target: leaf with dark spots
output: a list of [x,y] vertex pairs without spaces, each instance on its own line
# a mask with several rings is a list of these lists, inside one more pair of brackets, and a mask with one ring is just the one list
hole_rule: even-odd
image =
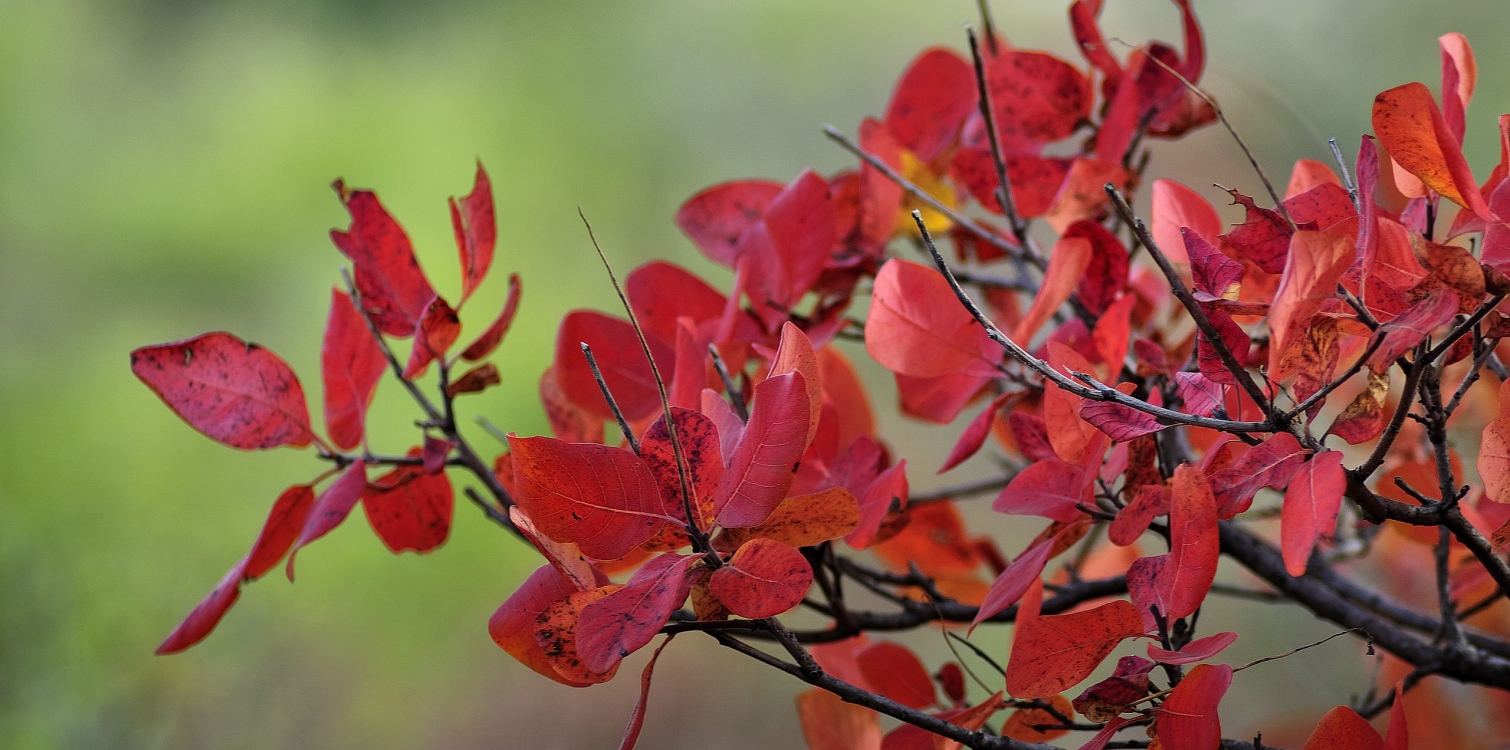
[[[1053,204],[1070,170],[1072,159],[1021,153],[1004,155],[1014,206],[1018,216],[1025,219],[1038,218],[1048,211]],[[1003,213],[996,193],[999,186],[993,159],[987,148],[962,147],[955,155],[950,165],[950,173],[987,210],[997,214]]]
[[1080,409],[1080,417],[1098,429],[1114,442],[1124,442],[1165,429],[1166,425],[1160,424],[1152,415],[1129,406],[1111,401],[1098,401],[1086,400]]
[[811,546],[842,537],[854,530],[860,521],[858,501],[849,490],[842,487],[833,487],[811,494],[788,497],[758,526],[745,529],[725,529],[714,541],[715,548],[724,553],[732,552],[745,542],[755,538],[772,539],[794,547]]
[[1010,49],[1001,51],[986,60],[986,75],[999,137],[1005,143],[1033,142],[1044,143],[1061,140],[1072,134],[1082,119],[1089,117],[1093,94],[1090,79],[1074,66],[1048,53]]
[[362,443],[366,414],[380,380],[388,365],[385,355],[367,324],[345,293],[332,289],[330,310],[323,338],[321,354],[324,420],[331,442],[340,449],[349,450]]
[[784,187],[781,183],[769,180],[742,180],[723,183],[708,188],[689,198],[678,210],[675,216],[675,222],[706,257],[724,266],[733,267],[736,259],[735,249],[746,230],[759,221],[768,206]]
[[[1211,324],[1215,328],[1223,343],[1240,366],[1247,366],[1251,339],[1243,329],[1225,312],[1210,304],[1203,304],[1202,308]],[[1237,385],[1237,378],[1226,364],[1204,332],[1200,332],[1198,336],[1197,361],[1201,373],[1211,381],[1225,385],[1233,386]]]
[[702,555],[682,556],[669,552],[653,559],[638,570],[625,586],[583,607],[577,624],[575,641],[583,666],[592,671],[603,672],[613,668],[624,657],[650,642],[675,609],[685,601],[690,583],[685,580],[689,566],[701,559]]
[[1324,231],[1299,230],[1290,239],[1291,248],[1269,313],[1270,345],[1267,377],[1275,383],[1287,379],[1290,373],[1284,369],[1285,355],[1304,336],[1304,327],[1317,313],[1321,312],[1326,301],[1336,297],[1338,284],[1346,271],[1352,264],[1357,251],[1351,234],[1335,229]]
[[1132,500],[1117,512],[1116,516],[1108,528],[1108,540],[1118,546],[1126,547],[1136,543],[1138,539],[1148,528],[1155,516],[1169,514],[1170,506],[1169,493],[1166,487],[1161,484],[1148,484],[1139,487]]
[[568,443],[545,437],[508,436],[517,491],[515,498],[544,534],[557,541],[576,543],[587,557],[599,560],[618,559],[652,537],[668,519],[656,479],[644,461],[628,450],[603,445]]
[[875,692],[912,709],[923,709],[936,704],[936,691],[923,663],[913,651],[902,644],[891,641],[878,641],[855,651],[855,659],[870,688]]
[[294,566],[296,553],[304,547],[327,534],[342,523],[359,500],[366,487],[366,466],[361,459],[355,461],[329,486],[317,497],[291,550],[286,565],[286,574],[291,582],[294,577]]
[[912,151],[922,162],[930,162],[945,152],[957,138],[966,119],[976,110],[977,90],[974,75],[970,63],[948,48],[936,47],[925,51],[912,61],[899,79],[886,109],[885,124],[900,145]]
[[715,497],[715,510],[719,524],[732,529],[759,525],[784,499],[795,478],[798,462],[806,449],[805,439],[810,412],[804,376],[799,372],[767,378],[755,386],[749,419],[734,450]]
[[1150,682],[1149,673],[1158,666],[1155,662],[1133,655],[1120,657],[1112,675],[1093,685],[1072,701],[1073,709],[1093,721],[1115,723],[1118,715],[1150,693]]
[[813,572],[805,557],[796,548],[774,539],[759,537],[744,543],[727,564],[714,571],[709,583],[710,592],[733,614],[753,619],[775,616],[794,608],[801,602],[813,580]]
[[492,263],[496,241],[496,224],[491,184],[488,176],[479,160],[472,189],[459,206],[454,198],[448,201],[453,229],[458,247],[462,272],[463,290],[458,307],[462,306],[485,278]]
[[[1290,356],[1294,359],[1285,364],[1286,369],[1292,370],[1297,374],[1293,387],[1295,400],[1304,401],[1317,393],[1331,381],[1340,353],[1339,339],[1340,335],[1337,319],[1326,315],[1316,315],[1306,327],[1306,335],[1299,345],[1290,349]],[[1307,412],[1312,419],[1318,414],[1324,403],[1319,402]]]
[[569,590],[542,608],[534,619],[532,635],[545,665],[559,675],[559,681],[572,686],[583,686],[605,682],[611,679],[618,669],[621,659],[615,657],[609,665],[600,670],[591,669],[584,662],[578,650],[577,642],[581,616],[586,608],[625,588],[621,585],[613,584],[586,591]]
[[453,513],[454,495],[450,482],[444,471],[429,473],[421,467],[400,466],[369,485],[360,498],[370,525],[384,543],[395,555],[409,549],[421,554],[429,552],[443,544],[448,536]]
[[1094,315],[1101,315],[1127,285],[1129,268],[1129,255],[1121,240],[1099,223],[1082,220],[1071,225],[1062,236],[1082,237],[1091,243],[1090,259],[1076,287],[1076,293],[1082,304]]
[[1460,312],[1468,314],[1474,311],[1486,292],[1486,280],[1484,272],[1478,261],[1467,249],[1453,245],[1440,244],[1413,235],[1413,248],[1417,257],[1435,279],[1461,296]]
[[1252,199],[1234,190],[1230,190],[1234,203],[1243,205],[1246,211],[1246,221],[1220,237],[1265,272],[1274,274],[1281,273],[1284,269],[1290,246],[1291,228],[1281,215],[1275,211],[1258,207]]
[[[713,521],[713,503],[725,470],[717,427],[710,419],[695,411],[672,406],[672,414],[676,424],[678,440],[687,473],[688,489],[692,494],[689,502],[684,502],[680,472],[664,416],[651,425],[641,437],[639,456],[657,480],[666,515],[683,522],[687,521],[685,509],[689,504],[696,511],[698,528],[707,529]],[[674,532],[684,537],[685,532],[669,524],[664,532]]]
[[405,337],[415,334],[428,304],[437,296],[420,268],[409,239],[402,228],[380,203],[375,193],[365,190],[348,190],[340,180],[333,186],[350,213],[352,222],[347,231],[332,230],[330,234],[338,249],[353,262],[355,283],[360,296],[360,304],[379,330],[391,336]]
[[992,510],[1009,515],[1034,515],[1058,521],[1071,521],[1083,514],[1076,505],[1089,501],[1091,484],[1078,466],[1052,458],[1037,461],[1016,474],[993,503]]
[[437,296],[427,305],[416,333],[409,360],[402,375],[407,380],[413,380],[423,375],[431,362],[444,356],[459,335],[461,327],[457,314],[443,298]]
[[484,332],[462,352],[462,358],[468,361],[477,361],[491,354],[499,345],[507,333],[517,312],[521,297],[522,287],[518,273],[510,275],[508,293],[505,303],[497,317]]
[[314,441],[304,394],[296,375],[281,358],[260,346],[246,342],[229,333],[213,332],[180,342],[139,348],[131,353],[132,372],[186,422],[211,439],[242,450],[266,449],[285,445],[303,447]]
[[1040,615],[1044,585],[1039,581],[1032,584],[1019,606],[1014,639],[1006,671],[1007,693],[1018,699],[1046,698],[1064,691],[1085,679],[1121,641],[1144,633],[1142,618],[1131,603],[1119,599],[1085,611],[1051,616]]

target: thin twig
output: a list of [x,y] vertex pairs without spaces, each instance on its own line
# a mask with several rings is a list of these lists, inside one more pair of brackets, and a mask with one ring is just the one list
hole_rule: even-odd
[[605,381],[598,364],[589,344],[585,342],[580,342],[581,349],[588,362],[592,375],[598,386],[601,393],[631,450],[636,454],[640,454],[640,446],[628,422]]
[[723,383],[733,409],[742,421],[749,422],[748,407],[742,390],[736,385],[726,364],[716,346],[711,343],[708,348],[716,371]]
[[[1032,253],[1028,243],[1026,224],[1017,213],[1006,164],[1002,151],[983,58],[974,30],[966,28],[972,56],[978,93],[978,108],[983,120],[991,156],[998,181],[997,197],[1003,212],[1020,246],[1028,253]],[[983,17],[986,15],[984,4],[985,0],[981,0]]]

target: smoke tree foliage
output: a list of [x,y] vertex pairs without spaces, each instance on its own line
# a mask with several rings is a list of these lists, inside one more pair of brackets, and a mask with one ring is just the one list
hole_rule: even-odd
[[[497,646],[544,678],[580,688],[613,679],[626,655],[691,632],[808,684],[795,713],[813,750],[1084,747],[1257,748],[1261,739],[1222,739],[1222,697],[1244,669],[1222,655],[1241,633],[1202,631],[1200,612],[1240,597],[1299,606],[1367,646],[1373,680],[1314,726],[1305,748],[1407,748],[1461,747],[1510,736],[1510,620],[1498,601],[1510,587],[1510,395],[1500,345],[1510,326],[1501,305],[1510,282],[1510,114],[1497,120],[1502,156],[1480,184],[1461,153],[1477,67],[1463,35],[1441,36],[1441,89],[1413,82],[1379,93],[1355,159],[1296,162],[1287,184],[1252,197],[1231,190],[1233,224],[1191,188],[1165,179],[1142,185],[1149,143],[1218,123],[1248,152],[1200,84],[1207,52],[1189,0],[1179,0],[1183,44],[1120,45],[1099,27],[1100,0],[1075,0],[1068,16],[1084,62],[1011,46],[986,18],[966,50],[928,48],[902,71],[890,100],[852,136],[826,129],[857,160],[851,170],[719,183],[687,199],[673,219],[706,258],[733,271],[726,291],[669,262],[650,262],[618,281],[623,311],[573,310],[560,323],[553,361],[537,384],[552,435],[496,434],[507,448],[489,456],[459,431],[457,400],[500,383],[491,363],[521,300],[517,275],[501,312],[466,306],[493,264],[497,237],[490,182],[480,165],[470,194],[449,203],[464,281],[452,304],[425,279],[404,231],[372,192],[334,184],[352,224],[330,235],[352,270],[332,293],[320,366],[324,437],[311,419],[300,378],[274,353],[223,331],[132,352],[132,371],[181,417],[208,437],[241,450],[312,446],[318,466],[280,495],[249,550],[158,648],[177,653],[207,637],[247,585],[280,565],[293,580],[296,554],[342,524],[358,504],[389,551],[429,553],[447,540],[459,477],[472,504],[544,559],[486,624]],[[878,434],[871,402],[852,362],[862,352],[894,374],[902,414],[937,425],[965,422],[944,466],[910,464]],[[414,447],[381,454],[364,437],[366,411],[385,372],[402,382],[420,412]],[[992,509],[1040,532],[1023,550],[966,529],[956,505],[995,492]],[[946,472],[984,452],[997,455],[995,479],[910,496],[908,474]],[[959,660],[929,665],[888,633],[937,627]],[[649,659],[622,744],[634,746],[645,719],[655,657]],[[1014,625],[1010,651],[994,653],[970,643],[975,628]],[[799,607],[822,626],[796,629],[781,618]]]

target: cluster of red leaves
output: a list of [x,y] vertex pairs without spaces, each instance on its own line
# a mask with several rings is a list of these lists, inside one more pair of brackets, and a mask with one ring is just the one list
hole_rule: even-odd
[[[487,627],[498,646],[541,675],[577,688],[603,682],[658,634],[745,619],[782,634],[776,618],[803,603],[841,545],[871,552],[918,597],[976,607],[974,622],[1016,621],[1001,691],[971,704],[960,664],[947,662],[934,674],[904,645],[857,635],[811,649],[819,669],[847,684],[967,730],[981,730],[997,712],[1013,708],[999,734],[1025,743],[1052,740],[1073,728],[1076,713],[1097,726],[1085,749],[1105,748],[1123,728],[1141,725],[1166,750],[1212,750],[1222,738],[1217,708],[1237,670],[1212,662],[1238,635],[1191,636],[1222,556],[1222,522],[1247,513],[1263,489],[1282,493],[1277,539],[1288,574],[1303,577],[1314,554],[1336,550],[1350,454],[1325,442],[1383,446],[1361,479],[1382,467],[1376,493],[1416,505],[1393,481],[1432,489],[1439,469],[1423,430],[1397,417],[1389,372],[1401,362],[1485,361],[1478,345],[1510,334],[1499,304],[1510,282],[1510,116],[1500,118],[1502,160],[1481,186],[1462,157],[1466,110],[1477,72],[1462,36],[1443,36],[1443,101],[1417,83],[1380,93],[1356,161],[1356,186],[1317,161],[1298,162],[1279,206],[1231,191],[1244,219],[1229,227],[1199,193],[1167,179],[1152,183],[1148,234],[1114,212],[1109,193],[1137,188],[1141,139],[1176,137],[1217,117],[1210,102],[1192,89],[1204,69],[1204,41],[1187,0],[1180,0],[1184,49],[1153,42],[1118,59],[1098,26],[1100,0],[1075,0],[1070,27],[1089,68],[990,38],[976,64],[948,48],[927,49],[903,71],[883,117],[860,124],[861,166],[838,174],[720,183],[686,200],[674,220],[707,259],[734,272],[728,295],[673,263],[649,262],[625,278],[626,318],[582,309],[566,314],[538,390],[553,436],[508,436],[508,449],[485,474],[504,510],[490,509],[546,559],[497,611]],[[499,382],[491,364],[451,379],[458,360],[481,361],[498,346],[518,306],[518,278],[497,320],[457,356],[461,309],[491,266],[496,235],[489,184],[480,167],[472,194],[451,206],[464,283],[454,309],[424,278],[405,233],[370,192],[335,186],[353,221],[331,237],[353,264],[355,298],[335,290],[321,359],[327,441],[314,434],[298,378],[272,353],[222,332],[133,352],[133,371],[190,424],[217,441],[245,450],[315,444],[335,468],[282,494],[251,550],[159,649],[178,652],[205,637],[249,582],[328,533],[360,502],[389,549],[428,552],[445,541],[453,507],[447,465],[476,469],[451,417],[450,398]],[[907,464],[882,442],[865,388],[835,339],[858,336],[849,308],[868,289],[864,351],[894,375],[903,414],[943,424],[982,401],[939,473],[958,467],[993,441],[1018,466],[991,508],[1045,523],[1029,545],[1007,560],[990,538],[969,533],[952,501],[909,504]],[[385,368],[412,382],[438,361],[446,407],[420,445],[401,457],[374,456],[365,446],[364,417]],[[894,750],[959,746],[911,722],[883,734],[877,712],[817,688],[798,696],[798,712],[813,750]],[[894,239],[924,239],[921,226],[954,238],[961,261],[1039,263],[1025,300],[1012,284],[982,283],[997,333],[986,330],[938,268],[889,256]],[[1503,549],[1510,504],[1510,385],[1500,415],[1483,430],[1482,497],[1460,505],[1466,519]],[[1347,707],[1328,713],[1306,748],[1405,748],[1401,683],[1386,740]],[[1127,596],[1044,613],[1045,586],[1124,576]],[[1462,544],[1450,549],[1454,595],[1493,589],[1489,572]],[[1120,646],[1143,638],[1147,656],[1123,655],[1111,674],[1070,697]],[[624,745],[639,737],[656,652],[646,667]],[[1045,259],[1021,229],[1040,217],[1056,235]],[[1434,240],[1443,198],[1460,207],[1441,243]],[[414,339],[406,366],[391,357],[384,336]],[[1077,548],[1075,560],[1045,582],[1052,561]],[[1009,224],[961,218],[969,204]],[[1163,555],[1143,554],[1145,535],[1168,543]],[[1310,427],[1324,412],[1332,419],[1318,439]],[[369,481],[368,464],[394,467]]]

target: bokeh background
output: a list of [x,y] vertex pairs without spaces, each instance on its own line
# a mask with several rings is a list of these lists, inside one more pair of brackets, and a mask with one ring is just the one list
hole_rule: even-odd
[[[634,699],[635,678],[577,692],[532,676],[488,640],[485,619],[536,564],[533,555],[460,502],[451,541],[430,556],[389,556],[358,516],[302,557],[297,586],[273,575],[253,586],[209,640],[182,656],[154,657],[151,650],[247,548],[277,492],[317,471],[307,452],[247,454],[217,446],[182,424],[129,374],[128,350],[222,328],[264,344],[288,359],[317,398],[319,335],[340,259],[326,233],[348,219],[327,185],[336,177],[376,189],[415,240],[422,263],[443,292],[459,288],[444,198],[466,192],[477,157],[491,170],[501,218],[496,273],[468,310],[480,326],[501,301],[507,271],[524,275],[525,305],[498,358],[505,384],[462,405],[522,434],[546,430],[533,388],[564,310],[611,303],[575,211],[581,205],[622,270],[654,257],[670,257],[725,283],[670,223],[676,206],[702,186],[746,175],[786,179],[808,165],[829,173],[852,162],[818,133],[823,122],[852,132],[863,115],[880,113],[904,63],[929,44],[961,45],[975,5],[967,0],[640,0],[636,2],[319,0],[0,0],[0,748],[611,748]],[[1207,83],[1279,181],[1296,157],[1327,158],[1327,135],[1354,150],[1375,92],[1410,80],[1437,81],[1436,35],[1460,29],[1476,43],[1482,79],[1469,124],[1469,156],[1483,175],[1497,155],[1492,116],[1510,107],[1510,17],[1498,2],[1268,0],[1264,3],[1196,2],[1209,42]],[[791,702],[796,682],[685,635],[661,661],[644,748],[800,748]],[[1295,706],[1343,703],[1368,681],[1356,644],[1342,642],[1243,674],[1224,708],[1231,736],[1281,724]],[[1258,189],[1227,137],[1214,128],[1156,152],[1151,175]],[[1294,609],[1235,603],[1210,626],[1247,625],[1233,661],[1285,650],[1331,631]],[[1049,49],[1075,61],[1062,2],[996,2],[999,27],[1018,46]],[[1104,15],[1109,35],[1179,42],[1175,6],[1160,0],[1115,0]],[[889,417],[887,435],[917,466],[915,488],[939,482],[928,472],[953,434]],[[412,442],[412,405],[388,382],[370,421],[375,446],[396,453]],[[974,526],[1020,542],[1033,530],[973,509]],[[936,630],[906,637],[935,665],[946,656]],[[885,377],[868,370],[880,412],[894,401]],[[982,640],[1004,658],[1003,633]]]

